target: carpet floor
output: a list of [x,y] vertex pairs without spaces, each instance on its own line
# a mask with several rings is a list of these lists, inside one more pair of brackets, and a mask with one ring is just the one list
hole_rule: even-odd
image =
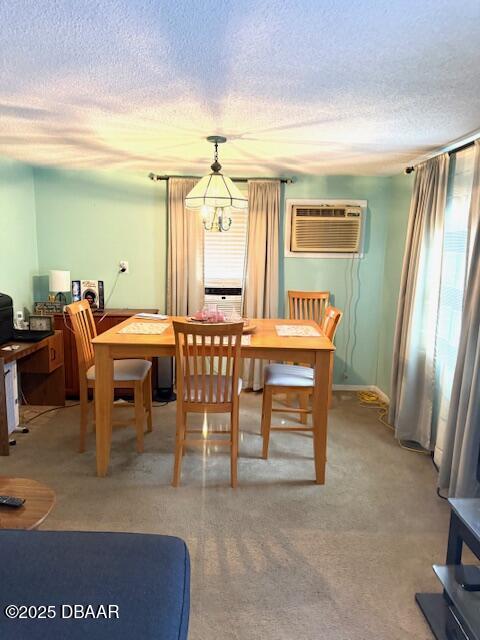
[[[327,475],[326,486],[316,486],[313,481],[312,439],[310,435],[272,433],[269,461],[261,461],[260,417],[261,395],[244,392],[241,399],[241,458],[239,462],[239,487],[235,491],[229,488],[229,459],[226,448],[188,451],[184,457],[181,488],[171,488],[176,404],[154,408],[154,432],[145,436],[145,453],[136,455],[133,428],[114,430],[109,477],[102,479],[95,477],[94,434],[89,434],[87,453],[76,453],[80,409],[76,406],[40,415],[30,423],[31,433],[18,436],[10,458],[0,458],[0,474],[37,479],[51,486],[57,493],[57,503],[42,529],[148,532],[180,536],[187,541],[192,561],[190,640],[404,640],[431,640],[431,634],[413,599],[416,591],[440,591],[430,565],[444,560],[449,522],[449,506],[436,496],[436,472],[429,457],[401,450],[390,431],[378,421],[374,411],[360,406],[354,393],[336,392],[330,414]],[[209,416],[209,425],[226,424],[223,416]],[[34,415],[34,409],[26,408],[25,418]],[[122,419],[129,409],[117,409]]]

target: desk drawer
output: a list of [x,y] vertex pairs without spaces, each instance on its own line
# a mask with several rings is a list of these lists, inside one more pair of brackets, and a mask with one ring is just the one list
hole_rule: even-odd
[[61,331],[56,331],[54,335],[47,338],[39,349],[23,359],[19,361],[19,365],[21,372],[28,373],[38,373],[44,374],[49,373],[64,365],[63,337]]
[[64,349],[62,332],[56,331],[54,335],[49,338],[48,361],[48,373],[63,365],[64,361]]

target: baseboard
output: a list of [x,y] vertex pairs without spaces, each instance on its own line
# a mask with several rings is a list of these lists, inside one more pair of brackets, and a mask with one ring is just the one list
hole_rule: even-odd
[[389,397],[379,388],[375,385],[355,385],[337,384],[333,384],[333,391],[371,391],[376,393],[383,402],[389,403]]

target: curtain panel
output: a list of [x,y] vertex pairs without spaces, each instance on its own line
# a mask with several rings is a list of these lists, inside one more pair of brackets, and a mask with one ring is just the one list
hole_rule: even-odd
[[172,315],[191,315],[204,306],[204,246],[203,237],[204,231],[201,217],[198,211],[186,209],[184,204],[185,198],[197,181],[192,179],[170,178],[168,182],[168,254],[167,277],[167,314]]
[[480,223],[480,140],[475,142],[475,164],[469,216],[469,234],[471,242],[471,250],[467,283],[465,291],[460,341],[449,409],[444,448],[439,477],[439,485],[441,489],[448,489],[449,497],[480,497]]
[[432,428],[432,415],[435,385],[435,359],[436,335],[441,277],[441,263],[443,240],[443,228],[448,178],[449,154],[442,154],[416,167],[415,180],[410,209],[406,244],[402,272],[394,342],[389,420],[395,427],[396,437],[400,440],[417,442],[425,449],[431,450],[435,443],[435,434]]
[[[249,219],[244,299],[244,316],[248,318],[270,318],[278,316],[279,287],[279,240],[280,180],[248,180]],[[263,362],[259,360],[248,360],[244,361],[244,370],[243,375],[244,387],[258,390],[263,388]]]

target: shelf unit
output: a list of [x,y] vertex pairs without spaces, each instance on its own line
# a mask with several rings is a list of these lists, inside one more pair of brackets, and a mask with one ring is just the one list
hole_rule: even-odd
[[416,593],[416,600],[437,640],[480,640],[480,592],[469,592],[462,588],[455,578],[456,565],[461,565],[463,546],[467,546],[480,561],[480,499],[450,499],[449,502],[452,509],[447,552],[446,565],[434,565],[433,569],[443,587],[443,593]]

